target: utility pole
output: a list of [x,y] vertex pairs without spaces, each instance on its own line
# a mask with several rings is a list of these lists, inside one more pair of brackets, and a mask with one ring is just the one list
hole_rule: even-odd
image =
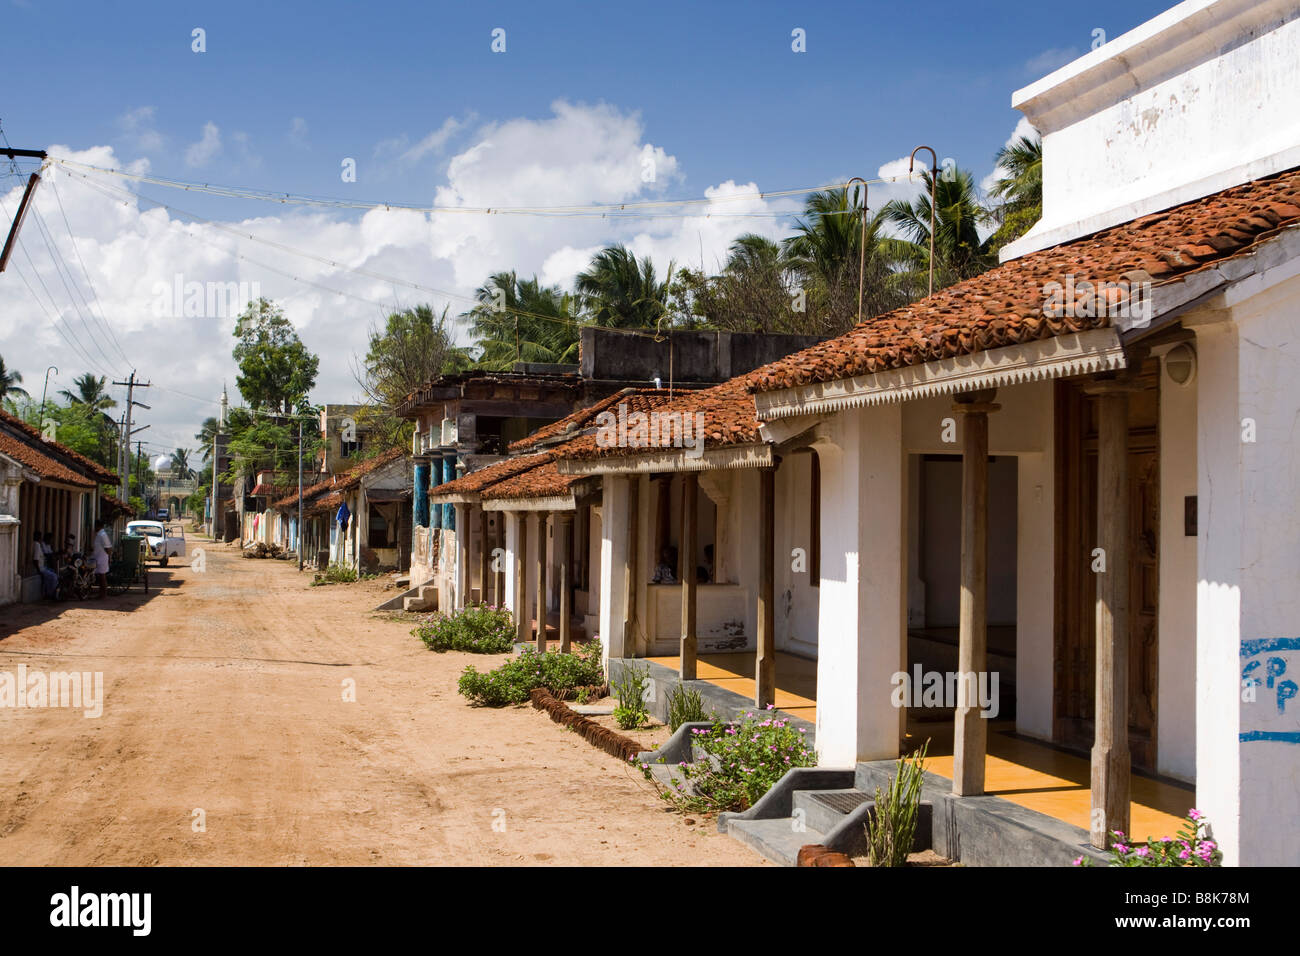
[[302,518],[303,496],[303,456],[302,452],[303,434],[302,410],[299,408],[298,427],[298,490],[296,535],[295,548],[297,555],[299,572],[303,571],[303,550],[302,546],[303,536]]
[[[29,177],[26,187],[3,247],[0,251],[0,272],[4,271],[10,257],[20,229],[30,205],[34,191],[40,180],[40,174],[33,172]],[[40,159],[43,163],[48,158],[45,150],[16,149],[7,147],[0,149],[0,154],[8,157],[11,161],[17,158],[27,158]],[[17,172],[17,166],[13,163],[13,169]]]
[[134,391],[136,387],[147,388],[152,386],[148,383],[140,383],[136,379],[134,369],[126,382],[113,381],[113,385],[124,386],[128,388],[124,427],[122,434],[121,464],[118,472],[121,478],[120,496],[123,501],[129,501],[129,455],[132,436],[148,426],[132,430],[132,415],[133,407],[138,406],[151,411],[150,406],[134,400]]

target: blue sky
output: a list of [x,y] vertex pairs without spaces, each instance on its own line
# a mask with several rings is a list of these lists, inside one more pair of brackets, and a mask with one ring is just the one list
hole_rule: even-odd
[[[169,178],[373,200],[482,204],[701,196],[725,183],[771,191],[867,176],[924,142],[983,178],[1020,117],[1010,106],[1011,93],[1090,49],[1095,28],[1112,38],[1168,8],[1168,0],[1053,4],[1023,0],[992,4],[774,3],[640,4],[48,3],[2,1],[0,19],[7,68],[0,118],[13,146],[56,146],[92,165],[127,165]],[[142,186],[140,192],[281,242],[465,295],[494,269],[516,267],[564,283],[592,247],[617,239],[655,256],[713,260],[749,221],[724,229],[654,227],[640,232],[535,220],[471,224],[441,233],[438,224],[285,208]],[[248,277],[250,265],[214,251],[225,242],[169,213],[164,229],[140,207],[117,208],[73,180],[55,183],[76,238],[65,243],[58,205],[43,207],[60,254],[85,258],[100,309],[132,359],[175,390],[157,416],[158,443],[181,442],[207,411],[202,400],[233,380],[228,321],[161,323],[147,318],[150,288],[178,273],[200,281]],[[349,363],[381,308],[303,290],[268,272],[264,292],[282,298],[308,346],[324,355],[317,401],[351,399]],[[50,264],[48,296],[0,275],[0,354],[32,382],[67,346],[48,325],[81,320]],[[314,278],[367,300],[409,305],[423,297],[325,270]],[[660,180],[650,189],[605,182],[622,162],[648,148],[659,160]],[[39,274],[49,261],[37,233],[24,233],[33,261],[18,266]],[[586,136],[600,141],[601,162],[583,162]],[[121,356],[108,349],[92,356],[121,375]],[[357,160],[357,183],[340,181],[343,158]],[[206,53],[191,52],[191,30],[206,31]],[[506,53],[491,52],[492,29],[505,29]],[[793,29],[806,30],[806,53],[791,51]],[[82,370],[69,355],[59,364],[65,381]],[[0,190],[9,214],[17,202],[11,179]],[[189,362],[178,360],[177,342],[191,342]]]

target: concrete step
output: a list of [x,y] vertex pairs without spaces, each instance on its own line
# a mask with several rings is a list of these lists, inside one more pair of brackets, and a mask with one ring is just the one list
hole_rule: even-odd
[[436,610],[434,602],[418,597],[407,597],[403,599],[403,610],[409,612],[430,612]]
[[823,833],[828,833],[844,820],[850,812],[857,809],[861,804],[873,798],[864,791],[853,789],[838,789],[836,790],[796,790],[792,796],[793,807],[797,814],[801,811],[806,825]]
[[785,817],[779,818],[748,820],[734,819],[727,821],[727,833],[750,846],[766,858],[782,866],[795,866],[799,849],[805,845],[822,843],[824,839],[823,833],[805,825],[804,821],[798,818]]

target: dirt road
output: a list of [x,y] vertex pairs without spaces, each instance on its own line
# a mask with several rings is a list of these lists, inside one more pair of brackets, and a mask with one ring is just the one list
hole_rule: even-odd
[[[181,565],[152,573],[157,589],[80,605],[23,605],[0,608],[0,672],[102,671],[103,715],[92,719],[73,709],[0,707],[0,865],[372,864],[758,865],[756,854],[705,824],[689,825],[664,807],[639,776],[530,708],[470,709],[456,692],[456,677],[467,663],[492,664],[500,658],[428,652],[409,632],[410,625],[369,612],[386,594],[376,582],[308,588],[308,578],[286,562],[242,559],[233,550],[190,539],[207,552],[204,572]],[[355,702],[344,699],[353,681]]]

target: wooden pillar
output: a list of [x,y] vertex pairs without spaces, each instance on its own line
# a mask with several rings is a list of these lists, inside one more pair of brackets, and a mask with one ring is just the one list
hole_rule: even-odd
[[571,649],[571,630],[570,613],[571,597],[570,590],[572,581],[570,547],[573,522],[573,512],[556,512],[555,517],[555,546],[558,557],[559,613],[559,636],[561,653],[569,653]]
[[493,603],[498,607],[506,606],[505,583],[505,565],[506,523],[509,516],[508,512],[501,511],[497,513],[497,528],[494,540],[494,550],[500,548],[499,554],[494,553],[490,565],[494,570]]
[[977,693],[980,675],[987,669],[988,450],[988,414],[1001,407],[990,402],[994,394],[992,390],[962,397],[952,409],[963,416],[963,449],[958,677],[958,694],[954,735],[953,793],[957,795],[979,795],[984,793],[987,744],[987,725]]
[[682,590],[681,611],[680,680],[695,680],[697,676],[697,586],[695,570],[697,531],[698,472],[685,472],[682,476],[682,491],[681,498],[682,518],[679,559],[678,564]]
[[529,610],[527,606],[527,512],[513,512],[516,523],[516,547],[514,555],[514,575],[515,597],[513,609],[516,623],[516,639],[519,644],[529,640],[531,636],[529,629]]
[[479,594],[480,600],[484,605],[489,604],[489,584],[491,544],[489,536],[489,513],[480,506],[479,517]]
[[1130,754],[1128,740],[1129,600],[1129,558],[1128,393],[1123,385],[1115,384],[1096,388],[1098,420],[1097,546],[1105,563],[1096,576],[1096,615],[1094,744],[1091,756],[1091,793],[1090,842],[1103,849],[1112,843],[1111,831],[1130,832]]
[[469,520],[469,505],[459,504],[455,506],[455,535],[456,549],[454,575],[455,605],[456,609],[462,609],[468,605],[470,577],[469,560],[471,537],[471,524]]
[[537,511],[537,537],[536,560],[537,575],[536,586],[536,644],[538,653],[544,653],[547,647],[546,640],[546,564],[547,542],[547,521],[548,513],[544,511]]
[[760,469],[759,558],[759,574],[757,608],[757,627],[755,689],[755,705],[761,709],[775,703],[774,588],[774,527],[775,467]]
[[[639,494],[641,479],[640,475],[634,474],[628,477],[628,512],[626,557],[623,580],[624,598],[624,613],[622,641],[624,654],[629,657],[635,656],[635,634],[637,626],[637,597],[640,583],[639,578],[640,529],[639,524]],[[609,515],[602,513],[602,521],[609,520]]]

